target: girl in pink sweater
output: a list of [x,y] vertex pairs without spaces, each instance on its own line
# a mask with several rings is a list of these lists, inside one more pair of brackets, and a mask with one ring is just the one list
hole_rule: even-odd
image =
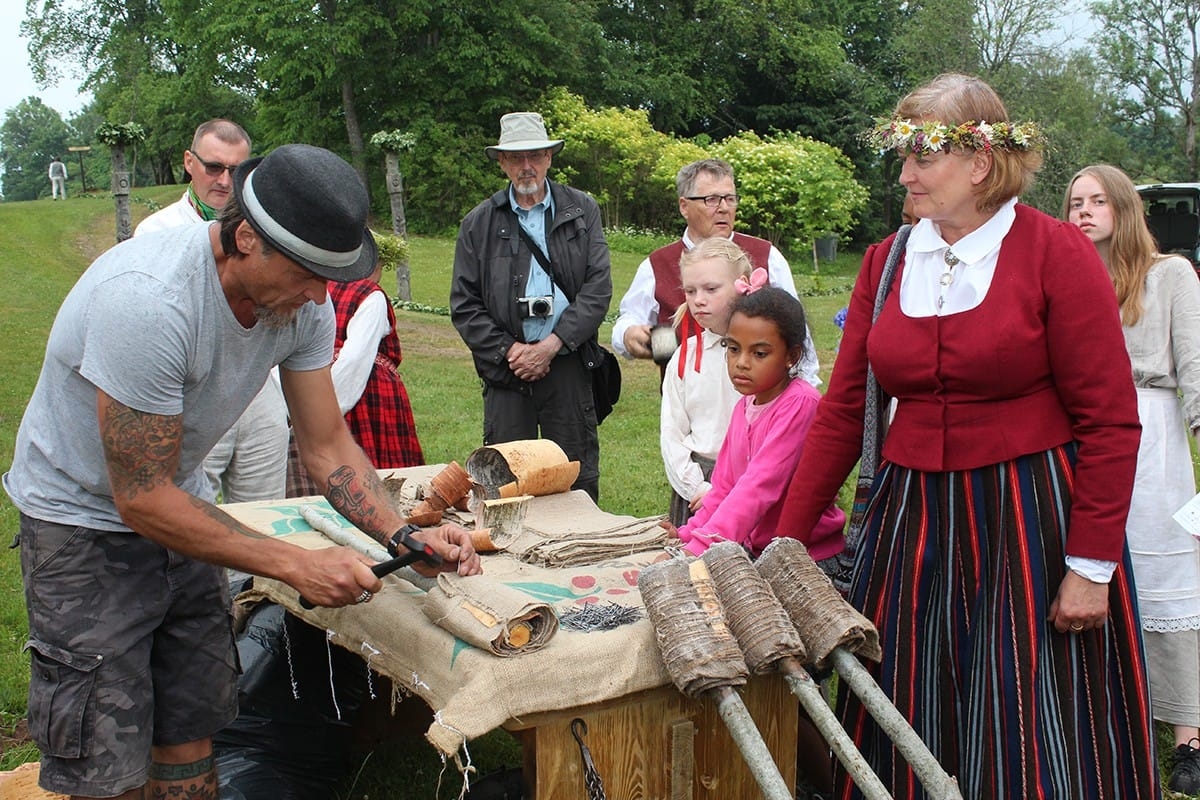
[[[736,405],[712,474],[712,488],[703,498],[700,509],[677,533],[687,551],[699,556],[714,542],[728,540],[742,544],[755,558],[769,544],[779,525],[784,496],[821,394],[804,380],[793,380],[789,371],[804,354],[806,324],[802,304],[783,290],[768,286],[757,290],[744,281],[739,286],[746,293],[736,299],[724,341],[727,371],[734,386],[742,396]],[[845,518],[841,510],[830,504],[812,531],[790,531],[786,533],[806,543],[840,537]]]

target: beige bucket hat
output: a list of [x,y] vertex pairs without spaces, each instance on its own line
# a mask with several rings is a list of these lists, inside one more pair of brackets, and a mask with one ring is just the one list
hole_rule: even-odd
[[543,118],[540,114],[533,112],[516,112],[503,115],[501,119],[499,143],[485,148],[487,155],[493,160],[497,159],[499,151],[513,151],[520,152],[545,149],[549,149],[556,154],[563,148],[564,140],[552,140],[548,139]]

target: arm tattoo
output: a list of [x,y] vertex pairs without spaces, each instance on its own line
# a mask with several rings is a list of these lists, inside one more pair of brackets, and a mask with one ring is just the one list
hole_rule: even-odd
[[326,492],[326,496],[332,507],[362,530],[378,538],[392,533],[383,530],[379,510],[373,500],[383,496],[384,488],[382,482],[374,471],[365,472],[360,475],[350,465],[342,465],[329,475]]
[[270,538],[237,520],[233,517],[216,506],[194,496],[189,495],[189,501],[191,505],[215,521],[237,533],[250,538]]
[[171,483],[177,470],[182,438],[182,415],[163,416],[136,411],[109,397],[98,422],[113,494],[131,500],[143,492]]

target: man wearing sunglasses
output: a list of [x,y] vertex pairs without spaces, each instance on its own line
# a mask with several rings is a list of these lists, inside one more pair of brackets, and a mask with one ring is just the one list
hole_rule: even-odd
[[214,220],[232,193],[232,171],[251,154],[251,141],[244,129],[232,121],[221,119],[212,119],[200,125],[196,130],[189,150],[184,150],[182,167],[191,180],[183,197],[178,201],[150,215],[137,226],[135,235],[197,222]]
[[[796,296],[794,281],[787,260],[769,241],[734,232],[738,200],[732,167],[724,160],[712,158],[689,163],[680,169],[676,179],[680,212],[687,224],[680,240],[655,251],[639,265],[629,289],[620,301],[618,318],[613,327],[611,341],[614,350],[627,357],[651,358],[650,331],[654,325],[670,325],[672,316],[684,300],[679,271],[679,259],[685,249],[690,249],[704,239],[714,236],[730,239],[745,251],[756,268],[766,269],[771,283]],[[806,354],[799,364],[800,376],[815,386],[820,384],[815,348],[809,335],[806,345]]]
[[[285,496],[287,455],[289,436],[286,407],[276,371],[272,375],[242,416],[222,438],[205,459],[204,468],[212,486],[226,503],[277,499]],[[197,127],[190,148],[183,154],[183,167],[190,180],[186,191],[181,199],[147,217],[135,228],[135,236],[213,220],[225,206],[233,193],[233,172],[239,164],[249,158],[252,144],[247,132],[233,121],[213,118]]]

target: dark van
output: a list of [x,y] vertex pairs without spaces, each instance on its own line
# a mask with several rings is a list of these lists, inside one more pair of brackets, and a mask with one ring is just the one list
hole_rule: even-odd
[[1200,273],[1200,183],[1168,183],[1137,186],[1137,189],[1143,201],[1147,223],[1158,244],[1159,252],[1179,254],[1189,259]]

